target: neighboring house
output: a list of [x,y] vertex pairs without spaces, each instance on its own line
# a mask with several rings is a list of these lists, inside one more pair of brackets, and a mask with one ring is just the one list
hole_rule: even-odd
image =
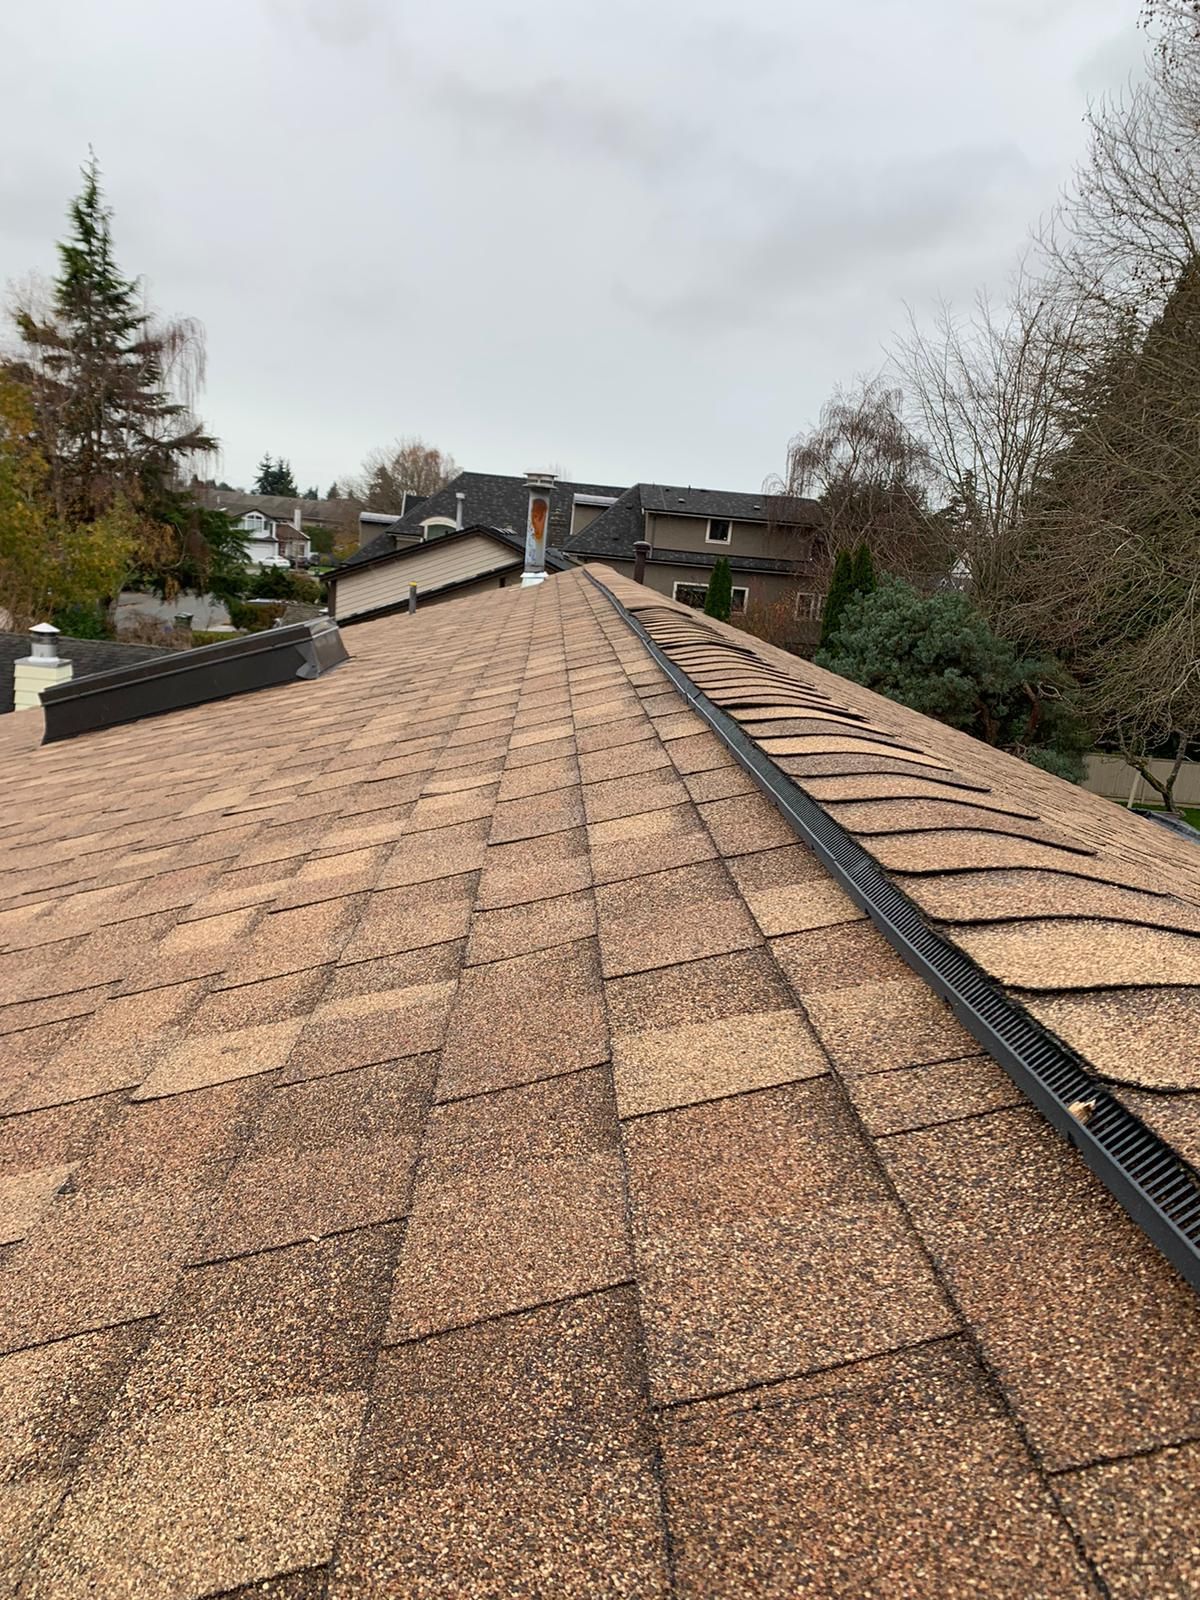
[[[429,568],[417,579],[408,556],[414,546],[427,545],[469,531],[474,536],[469,546],[455,549],[445,570],[438,566],[438,587],[491,574],[497,555],[495,539],[489,545],[480,538],[485,529],[501,537],[507,559],[496,571],[495,587],[507,582],[513,559],[519,570],[523,553],[529,495],[526,477],[463,472],[445,488],[411,506],[404,516],[379,529],[337,569],[331,587],[330,610],[340,622],[389,612],[407,603],[409,582],[417,581],[428,594]],[[622,491],[610,486],[555,481],[550,491],[551,508],[548,541],[551,550],[559,548],[592,519],[615,504]],[[548,563],[553,568],[557,561],[552,555]]]
[[[72,663],[74,678],[86,677],[161,656],[175,653],[169,647],[129,644],[116,640],[76,639],[61,634],[55,641],[55,651],[60,658]],[[31,642],[29,633],[0,632],[0,715],[14,710],[13,680],[15,662],[29,657],[31,650]]]
[[224,680],[207,703],[38,748],[38,713],[0,718],[0,1008],[6,1589],[30,1598],[442,1596],[628,1600],[1183,1600],[1199,1592],[1200,1444],[1200,850],[1049,774],[594,565],[357,626],[338,664],[258,691]]
[[563,547],[565,555],[584,562],[600,560],[626,574],[632,574],[635,540],[649,543],[644,584],[692,607],[703,608],[712,569],[721,557],[728,559],[733,579],[733,613],[743,612],[749,604],[787,604],[800,625],[820,617],[824,588],[820,506],[813,500],[640,483],[625,491],[613,505],[577,525]]
[[[748,604],[785,602],[794,611],[799,627],[820,615],[824,586],[820,544],[821,512],[815,501],[641,483],[628,488],[560,481],[552,487],[549,544],[574,563],[601,560],[623,572],[633,573],[635,541],[646,540],[651,546],[644,579],[647,586],[690,605],[703,607],[711,570],[720,556],[727,556],[732,570],[734,611],[742,611]],[[385,611],[407,594],[408,577],[385,575],[387,565],[412,544],[442,537],[467,525],[486,525],[524,540],[528,495],[526,478],[467,472],[370,539],[338,569],[340,578],[369,563],[373,569],[372,604]],[[370,610],[349,610],[351,597],[366,594],[365,589],[342,580],[338,618],[371,614]]]
[[382,526],[393,524],[399,516],[420,502],[421,497],[406,491],[400,509],[359,512],[354,501],[321,499],[313,500],[216,489],[208,485],[195,485],[195,491],[207,505],[226,512],[244,536],[250,560],[259,566],[281,566],[309,560],[313,552],[311,533],[320,532],[344,539],[357,537],[360,544]]
[[261,568],[287,566],[308,558],[311,552],[310,541],[303,527],[301,505],[297,503],[288,517],[277,515],[254,506],[238,507],[235,503],[222,507],[242,536],[250,563]]
[[[342,564],[328,579],[330,613],[341,623],[349,623],[407,608],[411,584],[417,586],[419,604],[447,596],[503,587],[520,579],[524,562],[524,539],[515,534],[482,525],[467,528],[438,530],[397,550],[386,551],[368,560]],[[569,564],[553,551],[547,553],[547,570],[563,570]]]

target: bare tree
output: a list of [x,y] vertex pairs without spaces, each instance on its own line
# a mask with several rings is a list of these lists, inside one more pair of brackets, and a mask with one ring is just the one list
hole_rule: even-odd
[[1000,308],[981,295],[969,315],[958,315],[944,303],[928,328],[910,313],[908,334],[898,344],[896,359],[911,398],[913,418],[949,504],[952,533],[976,602],[992,621],[1001,622],[1016,538],[1027,499],[1064,435],[1063,408],[1081,360],[1083,313],[1077,300],[1048,281],[1039,282],[1023,269],[1016,279],[1011,299]]
[[429,495],[446,486],[459,471],[452,455],[415,437],[396,440],[391,446],[375,448],[368,453],[359,474],[340,480],[347,496],[358,500],[369,509],[383,511],[400,510],[405,491],[411,494]]
[[816,426],[790,440],[785,475],[768,480],[765,490],[785,504],[803,497],[816,498],[822,504],[825,560],[830,565],[838,553],[868,542],[880,568],[923,583],[948,571],[947,546],[941,521],[931,510],[930,493],[936,477],[929,451],[903,418],[903,394],[877,377],[860,379],[853,388],[838,388],[823,408]]

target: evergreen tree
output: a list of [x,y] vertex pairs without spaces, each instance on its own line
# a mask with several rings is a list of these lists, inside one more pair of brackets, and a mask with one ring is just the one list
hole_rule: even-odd
[[16,322],[26,349],[21,371],[35,400],[57,515],[71,523],[92,523],[120,501],[154,513],[155,503],[180,473],[187,457],[216,448],[185,404],[171,395],[171,379],[183,370],[183,389],[199,365],[199,329],[187,321],[156,326],[141,305],[138,281],[124,277],[114,261],[110,209],[103,203],[98,165],[93,155],[83,170],[84,186],[69,208],[70,237],[58,245],[60,263],[51,315],[39,316],[28,306],[17,309]]
[[852,576],[853,590],[856,595],[868,595],[876,591],[877,583],[871,547],[864,542],[859,545],[854,554],[852,564]]
[[253,490],[255,494],[273,494],[277,492],[274,486],[276,469],[275,464],[270,454],[266,453],[259,463]]
[[722,621],[728,621],[731,613],[732,597],[732,582],[730,565],[727,558],[721,557],[716,561],[708,587],[704,610],[705,614]]
[[341,498],[338,482],[335,480],[328,488],[325,498],[329,500],[336,500]]
[[848,550],[842,548],[837,555],[823,613],[820,643],[822,649],[828,648],[838,630],[843,612],[854,594],[853,560]]
[[270,492],[284,497],[299,498],[299,494],[289,462],[281,457],[276,464],[275,475],[276,487]]
[[1076,687],[1059,661],[1044,655],[1024,656],[1012,643],[996,635],[963,594],[945,590],[925,598],[901,580],[887,579],[873,595],[852,596],[844,608],[836,637],[816,654],[817,664],[1066,778],[1079,782],[1091,735],[1078,714]]

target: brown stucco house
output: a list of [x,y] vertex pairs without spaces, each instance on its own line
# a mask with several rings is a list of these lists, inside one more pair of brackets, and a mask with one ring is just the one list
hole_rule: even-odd
[[[0,1501],[3,1590],[27,1600],[377,1600],[415,1596],[557,1600],[1163,1600],[1200,1593],[1200,849],[1097,797],[592,563],[349,628],[327,670],[40,745],[37,711],[0,719]],[[258,635],[226,658],[256,662],[274,641]]]

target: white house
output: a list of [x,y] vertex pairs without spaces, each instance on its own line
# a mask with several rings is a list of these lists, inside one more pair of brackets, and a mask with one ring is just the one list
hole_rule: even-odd
[[301,510],[297,504],[290,521],[257,509],[247,509],[238,514],[232,507],[229,512],[234,526],[243,536],[249,561],[259,567],[288,566],[295,561],[308,558],[311,553],[310,541],[301,524]]

